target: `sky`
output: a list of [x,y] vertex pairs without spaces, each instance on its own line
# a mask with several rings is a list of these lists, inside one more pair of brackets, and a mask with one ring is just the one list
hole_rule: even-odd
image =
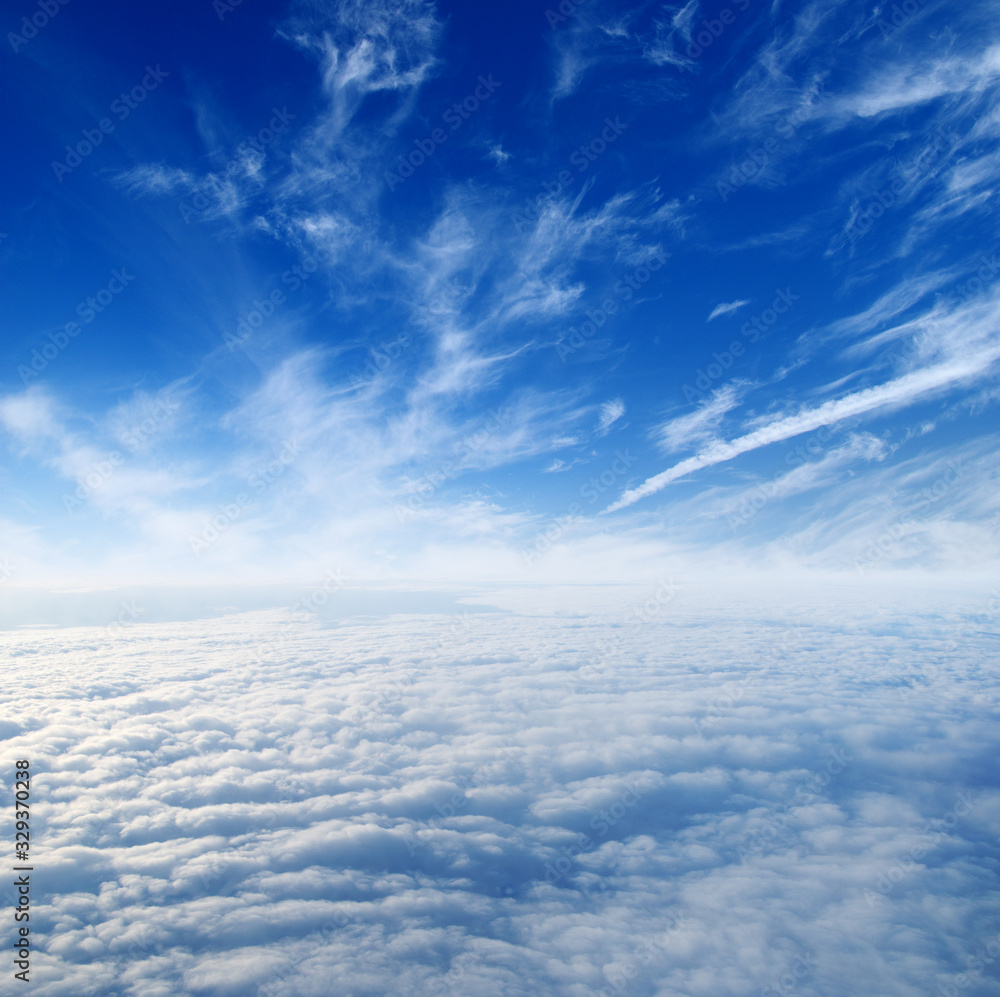
[[1000,265],[994,231],[1000,43],[992,4],[808,2],[620,5],[589,0],[488,6],[417,2],[197,3],[20,6],[5,13],[5,75],[11,88],[0,218],[4,335],[0,344],[0,560],[7,589],[307,582],[336,570],[363,585],[655,580],[667,568],[685,573],[995,574]]
[[[1000,177],[1000,32],[994,3],[719,0],[669,4],[570,0],[485,5],[417,0],[180,0],[173,4],[21,0],[0,15],[7,113],[0,195],[0,671],[0,810],[15,817],[14,774],[30,771],[30,986],[42,997],[808,997],[1000,997],[998,730],[1000,253],[993,216]],[[11,948],[15,883],[0,884],[3,944]],[[24,989],[4,964],[0,995]]]

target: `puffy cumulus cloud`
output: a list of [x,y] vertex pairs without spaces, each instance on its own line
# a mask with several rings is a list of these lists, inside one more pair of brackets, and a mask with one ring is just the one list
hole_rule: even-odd
[[818,995],[991,993],[1000,924],[995,903],[996,831],[1000,819],[992,677],[1000,592],[838,586],[704,585],[693,579],[629,587],[504,589],[485,597],[505,612],[326,615],[247,612],[208,621],[132,624],[113,639],[100,628],[13,631],[1,652],[6,660],[4,771],[19,757],[31,759],[37,892],[31,910],[33,992],[42,995],[228,995],[413,994],[710,997],[753,993]]

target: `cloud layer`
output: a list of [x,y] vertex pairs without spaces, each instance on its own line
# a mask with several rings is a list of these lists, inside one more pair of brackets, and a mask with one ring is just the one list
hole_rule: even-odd
[[893,996],[992,991],[993,963],[968,964],[1000,931],[993,895],[999,801],[990,667],[1000,594],[973,590],[948,597],[908,587],[889,598],[867,588],[760,592],[666,580],[644,588],[494,591],[485,598],[506,612],[332,620],[262,611],[212,621],[14,634],[3,651],[12,674],[30,666],[35,692],[21,691],[5,726],[4,759],[28,757],[35,772],[37,863],[45,884],[32,907],[34,992],[43,995],[274,995],[376,994],[741,995],[752,993],[854,995],[863,987]]

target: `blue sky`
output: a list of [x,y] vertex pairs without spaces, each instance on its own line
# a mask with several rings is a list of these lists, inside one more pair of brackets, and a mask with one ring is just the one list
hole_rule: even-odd
[[630,580],[667,571],[840,571],[854,578],[886,571],[995,569],[1000,267],[994,221],[1000,46],[992,5],[808,3],[571,4],[398,3],[102,5],[21,5],[5,14],[5,66],[11,88],[0,247],[6,278],[0,363],[0,551],[7,585],[304,580],[336,566],[354,580]]

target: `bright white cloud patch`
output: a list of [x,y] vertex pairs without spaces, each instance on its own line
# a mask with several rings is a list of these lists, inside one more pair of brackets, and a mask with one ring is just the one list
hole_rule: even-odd
[[711,321],[716,318],[735,311],[750,303],[750,299],[741,299],[731,302],[718,304],[709,315],[707,321]]
[[715,391],[691,413],[670,420],[659,429],[656,434],[663,446],[669,451],[679,450],[693,443],[702,441],[710,437],[718,427],[725,415],[739,403],[741,395],[740,386],[729,384]]
[[1000,594],[985,588],[949,598],[904,586],[891,596],[868,590],[680,585],[667,579],[626,589],[509,590],[488,595],[505,612],[367,618],[326,624],[267,612],[202,622],[125,627],[116,639],[97,629],[8,633],[3,653],[9,675],[31,669],[33,684],[6,692],[4,770],[20,757],[32,759],[39,888],[32,906],[33,992],[43,995],[297,995],[415,993],[481,995],[685,994],[694,997],[780,993],[850,997],[866,991],[894,997],[991,992],[999,925],[995,901],[996,831],[1000,820],[992,675]]
[[618,398],[601,404],[598,428],[598,432],[604,433],[625,414],[625,406],[622,399]]

